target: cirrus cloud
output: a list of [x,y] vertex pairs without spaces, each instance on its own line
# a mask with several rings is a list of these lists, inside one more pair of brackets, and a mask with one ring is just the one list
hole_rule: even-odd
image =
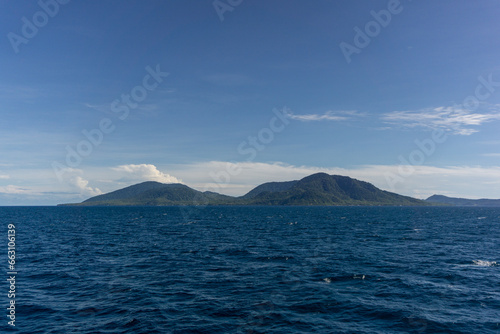
[[394,124],[409,128],[420,127],[434,129],[442,129],[458,135],[470,135],[479,131],[476,127],[488,122],[496,120],[500,120],[500,111],[498,105],[487,105],[483,103],[483,111],[472,112],[459,106],[443,106],[435,108],[427,108],[411,111],[395,111],[387,113],[382,116],[382,120],[390,124]]
[[348,111],[328,111],[322,114],[295,114],[291,112],[287,112],[286,116],[292,120],[305,121],[345,121],[350,119],[356,116],[363,116],[365,115],[354,110]]

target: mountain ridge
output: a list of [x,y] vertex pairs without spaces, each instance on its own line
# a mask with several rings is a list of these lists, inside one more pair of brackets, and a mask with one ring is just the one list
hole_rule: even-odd
[[470,199],[451,197],[446,196],[442,195],[433,195],[426,199],[427,202],[445,205],[456,206],[468,206],[468,207],[472,206],[477,207],[500,207],[500,199]]
[[291,206],[295,205],[342,206],[360,205],[377,206],[428,206],[437,204],[379,189],[370,183],[345,176],[322,173],[316,173],[297,180],[281,182],[267,182],[256,187],[243,196],[234,197],[207,191],[203,192],[191,188],[186,185],[177,183],[171,184],[165,184],[153,181],[148,181],[133,185],[104,194],[92,197],[80,203],[58,204],[66,206],[138,206],[142,205],[149,206],[174,205],[284,205]]

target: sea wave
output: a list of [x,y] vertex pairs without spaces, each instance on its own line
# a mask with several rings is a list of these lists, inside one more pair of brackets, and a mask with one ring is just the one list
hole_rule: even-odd
[[477,260],[475,260],[471,261],[476,265],[478,266],[489,267],[498,266],[498,263],[495,261]]

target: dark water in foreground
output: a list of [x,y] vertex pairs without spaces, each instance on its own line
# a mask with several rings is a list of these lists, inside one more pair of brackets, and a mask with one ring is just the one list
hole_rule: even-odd
[[[24,333],[500,333],[500,209],[482,208],[280,207],[210,207],[206,208],[150,207],[130,208],[0,207],[1,239],[0,262],[7,279],[7,225],[12,222],[16,227],[16,332]],[[0,332],[12,331],[7,316],[9,283],[0,284],[0,300],[4,315],[0,319]]]

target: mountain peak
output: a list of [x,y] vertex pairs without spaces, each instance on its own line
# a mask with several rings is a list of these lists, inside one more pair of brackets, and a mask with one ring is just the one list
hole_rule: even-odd
[[319,173],[312,174],[301,179],[301,181],[304,180],[323,179],[333,177],[336,175],[330,175],[326,173],[322,172],[317,172]]

